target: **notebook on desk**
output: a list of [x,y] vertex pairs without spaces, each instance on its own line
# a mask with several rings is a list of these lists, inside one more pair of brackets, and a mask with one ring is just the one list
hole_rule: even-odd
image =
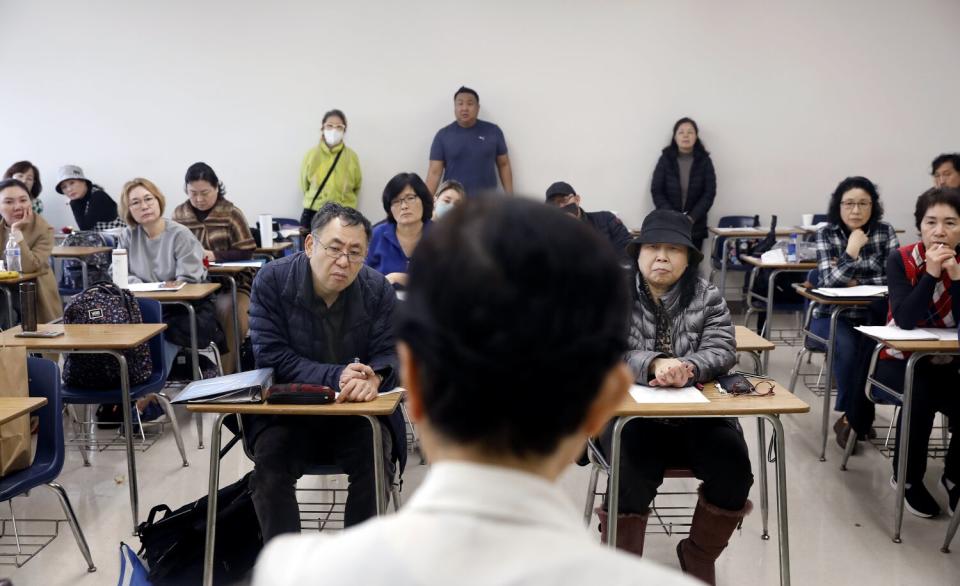
[[274,372],[272,368],[264,368],[190,383],[171,403],[177,404],[198,403],[261,403],[263,399],[263,392],[271,386]]

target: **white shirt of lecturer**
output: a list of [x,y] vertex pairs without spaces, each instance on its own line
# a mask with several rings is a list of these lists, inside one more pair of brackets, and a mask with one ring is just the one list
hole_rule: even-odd
[[262,554],[256,569],[254,586],[323,584],[486,586],[502,584],[569,586],[645,584],[665,586],[694,586],[701,583],[656,563],[604,547],[583,528],[577,509],[557,484],[530,473],[502,467],[455,461],[434,463],[420,488],[398,514],[371,520],[338,536],[282,536],[273,540]]

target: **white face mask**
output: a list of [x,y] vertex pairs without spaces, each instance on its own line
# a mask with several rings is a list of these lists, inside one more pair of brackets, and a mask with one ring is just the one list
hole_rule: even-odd
[[434,207],[434,211],[435,217],[440,218],[449,211],[453,209],[455,205],[453,202],[447,202],[441,201],[436,203]]
[[342,131],[334,129],[323,130],[323,136],[326,143],[330,146],[335,146],[341,142],[343,138],[344,133]]

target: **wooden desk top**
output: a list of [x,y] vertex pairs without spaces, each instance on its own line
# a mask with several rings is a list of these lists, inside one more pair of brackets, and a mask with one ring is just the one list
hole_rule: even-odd
[[217,276],[223,276],[240,274],[250,270],[257,270],[257,267],[235,266],[209,266],[207,270],[210,275]]
[[[710,233],[719,236],[731,238],[758,238],[766,236],[770,231],[769,227],[761,227],[757,228],[747,227],[725,228],[711,226],[708,229]],[[785,227],[778,227],[775,232],[776,237],[786,237],[793,234],[804,235],[816,232],[797,226],[787,226]]]
[[19,277],[4,279],[0,279],[0,285],[16,285],[23,282],[27,282],[35,280],[35,279],[42,274],[39,272],[35,272],[31,273],[20,273]]
[[387,395],[381,395],[373,401],[362,403],[338,403],[322,405],[277,405],[264,403],[254,404],[186,404],[187,410],[192,412],[207,413],[232,413],[258,415],[307,415],[338,416],[361,415],[384,416],[392,414],[397,408],[404,393],[392,393]]
[[274,255],[284,250],[293,246],[293,242],[276,242],[273,246],[269,247],[264,247],[256,248],[254,252],[258,254],[269,254]]
[[153,299],[160,302],[183,301],[195,301],[203,299],[209,296],[221,287],[220,283],[201,283],[197,284],[187,284],[179,290],[175,291],[161,291],[135,292],[134,297],[141,298]]
[[0,333],[0,345],[23,346],[29,351],[114,350],[131,349],[145,342],[167,328],[165,323],[149,324],[38,324],[38,330],[64,331],[65,335],[54,338],[19,338],[14,335],[22,331],[20,325]]
[[818,264],[816,261],[804,261],[781,263],[764,263],[760,258],[753,256],[742,256],[741,259],[746,263],[756,267],[779,270],[785,270],[808,271],[817,268]]
[[[769,414],[805,413],[810,411],[809,406],[780,384],[776,384],[773,396],[737,396],[720,394],[715,383],[706,383],[703,393],[710,399],[710,403],[674,404],[640,404],[628,395],[617,410],[614,416],[673,417],[696,416],[707,416],[730,417]],[[755,384],[763,379],[746,377]]]
[[110,252],[113,250],[108,247],[71,246],[57,246],[52,249],[51,256],[57,258],[80,258],[104,252]]
[[960,354],[960,342],[956,341],[949,341],[929,340],[925,341],[907,340],[887,340],[873,336],[867,336],[890,348],[902,352],[929,352],[945,354]]
[[816,294],[812,290],[805,287],[799,283],[795,283],[793,286],[797,293],[804,298],[819,304],[824,305],[857,306],[866,306],[878,300],[886,299],[886,296],[881,297],[877,296],[867,297],[834,297]]
[[775,344],[767,340],[745,326],[739,325],[735,325],[736,351],[755,352],[771,351],[775,349]]
[[16,418],[34,411],[45,405],[48,400],[44,397],[0,397],[0,424],[6,423]]

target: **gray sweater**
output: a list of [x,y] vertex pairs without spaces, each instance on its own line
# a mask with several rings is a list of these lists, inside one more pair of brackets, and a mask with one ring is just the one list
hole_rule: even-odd
[[200,243],[189,229],[169,219],[165,219],[165,229],[157,238],[149,239],[143,226],[126,227],[121,233],[118,247],[127,249],[129,283],[171,281],[176,280],[192,283],[203,282],[206,278],[206,270],[203,264],[203,250]]

